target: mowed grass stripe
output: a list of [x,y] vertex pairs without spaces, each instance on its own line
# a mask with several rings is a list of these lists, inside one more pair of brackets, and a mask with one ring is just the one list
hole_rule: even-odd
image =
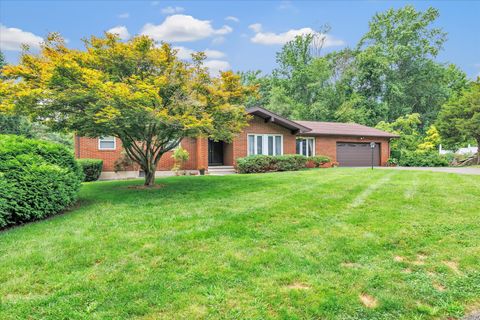
[[[157,180],[166,187],[154,190],[135,190],[127,187],[140,181],[93,183],[83,186],[81,200],[84,206],[65,215],[0,233],[0,283],[0,318],[69,319],[113,319],[134,318],[145,319],[220,318],[224,319],[315,318],[439,318],[459,316],[468,307],[476,303],[480,294],[478,268],[480,234],[476,227],[480,179],[466,180],[455,175],[418,172],[389,172],[376,169],[338,169],[217,177],[177,177]],[[348,205],[370,186],[387,178],[354,209]],[[419,182],[417,192],[407,201],[404,194],[416,178]],[[360,297],[375,298],[376,307],[365,307]],[[460,274],[451,270],[457,265]]]

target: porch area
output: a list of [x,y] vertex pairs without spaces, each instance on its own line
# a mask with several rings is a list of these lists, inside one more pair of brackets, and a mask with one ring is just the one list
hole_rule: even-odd
[[233,147],[232,143],[228,143],[223,141],[215,141],[211,139],[208,139],[208,173],[211,175],[222,175],[231,174],[235,173],[233,157]]

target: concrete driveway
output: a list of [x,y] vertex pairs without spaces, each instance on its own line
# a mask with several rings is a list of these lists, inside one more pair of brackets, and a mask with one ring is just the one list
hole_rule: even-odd
[[379,169],[394,170],[408,170],[429,171],[437,172],[452,173],[462,174],[473,175],[480,175],[480,168],[460,167],[378,167]]

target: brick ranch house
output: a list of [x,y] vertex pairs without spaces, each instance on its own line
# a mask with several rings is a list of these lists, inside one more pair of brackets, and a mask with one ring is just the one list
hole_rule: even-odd
[[[259,154],[277,155],[286,154],[302,154],[307,156],[324,155],[339,163],[339,166],[371,166],[371,154],[370,143],[375,142],[374,155],[374,166],[385,166],[390,155],[390,140],[399,136],[373,128],[353,123],[344,123],[305,121],[292,121],[260,107],[254,107],[246,111],[252,116],[248,126],[229,143],[221,141],[217,142],[204,138],[186,138],[181,141],[181,146],[188,151],[190,157],[184,168],[195,172],[199,169],[204,168],[211,172],[218,170],[233,170],[237,159],[248,155]],[[106,179],[137,177],[141,174],[136,166],[127,167],[125,171],[114,172],[114,162],[122,156],[122,148],[121,141],[113,137],[91,138],[75,136],[75,154],[77,158],[94,158],[103,160],[103,170],[101,178]],[[169,175],[174,164],[171,151],[163,155],[158,165],[156,175]]]

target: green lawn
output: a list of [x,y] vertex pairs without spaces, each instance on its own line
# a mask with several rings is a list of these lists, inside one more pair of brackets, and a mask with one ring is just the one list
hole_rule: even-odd
[[220,319],[347,319],[408,319],[460,317],[480,307],[480,176],[473,176],[426,172],[338,168],[257,175],[235,175],[219,177],[175,177],[156,180],[166,186],[152,191],[128,188],[142,181],[103,182],[89,183],[82,187],[79,208],[55,218],[0,232],[0,319]]

